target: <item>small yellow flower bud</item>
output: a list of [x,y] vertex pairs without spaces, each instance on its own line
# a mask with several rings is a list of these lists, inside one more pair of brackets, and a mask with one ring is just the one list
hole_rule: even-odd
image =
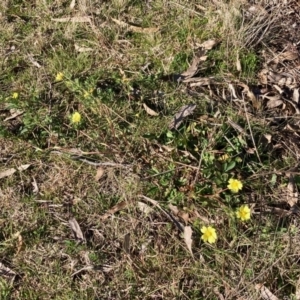
[[57,73],[55,80],[56,78],[56,81],[62,81],[64,78],[64,74],[62,72],[58,72],[60,73]]
[[80,113],[76,112],[74,112],[71,117],[71,123],[76,124],[77,124],[81,121],[81,117]]

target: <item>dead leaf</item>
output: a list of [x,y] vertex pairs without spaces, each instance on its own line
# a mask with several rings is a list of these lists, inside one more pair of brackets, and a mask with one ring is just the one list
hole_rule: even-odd
[[17,249],[16,254],[18,254],[21,250],[23,244],[23,240],[21,235],[20,232],[18,232],[13,235],[13,236],[16,240],[17,238]]
[[281,99],[281,96],[277,94],[274,95],[274,93],[267,93],[263,95],[262,96],[263,99],[267,99],[271,101],[281,100],[279,99]]
[[235,90],[232,84],[228,84],[228,86],[231,92],[233,97],[235,98],[233,99],[238,99],[237,95],[236,94]]
[[279,298],[278,298],[267,288],[262,284],[256,284],[255,287],[256,290],[260,292],[262,298],[266,300],[279,300]]
[[208,11],[206,10],[208,9],[203,6],[199,4],[195,4],[195,8],[196,6],[199,10]]
[[239,57],[239,55],[237,52],[236,63],[236,68],[238,72],[241,72],[242,69],[241,64]]
[[184,83],[190,83],[191,88],[192,87],[197,86],[206,86],[211,84],[215,82],[213,80],[214,78],[212,77],[195,77],[191,78],[187,78],[182,81]]
[[208,40],[204,42],[201,44],[200,43],[200,47],[202,47],[206,50],[210,50],[215,46],[216,42],[215,40],[211,39],[212,40]]
[[103,176],[104,172],[104,169],[102,167],[98,167],[100,168],[97,168],[97,171],[95,176],[95,180],[98,181],[99,181],[99,179]]
[[258,76],[260,80],[261,83],[265,85],[268,83],[268,71],[267,69],[263,69],[259,72]]
[[139,201],[138,203],[137,201],[137,206],[141,212],[146,213],[144,214],[148,214],[154,211],[153,210],[151,207],[144,203]]
[[299,88],[295,88],[293,91],[293,101],[298,104],[299,104]]
[[282,53],[278,56],[278,58],[281,62],[286,61],[290,61],[294,60],[298,58],[298,52],[296,51],[292,51],[288,50],[290,51],[286,51]]
[[206,51],[204,50],[200,50],[200,54],[199,52],[198,55],[194,57],[190,66],[185,72],[181,73],[181,76],[185,77],[185,79],[189,78],[193,76],[197,73],[199,64],[201,61],[205,61],[207,58],[206,54],[205,56]]
[[10,176],[16,172],[16,169],[12,168],[10,169],[5,170],[1,172],[0,173],[0,179]]
[[179,113],[176,113],[172,121],[170,122],[169,127],[170,130],[174,129],[178,129],[178,128],[183,121],[186,117],[192,114],[196,107],[196,104],[190,104],[188,105],[182,106],[178,112]]
[[292,207],[297,204],[298,200],[298,193],[296,187],[296,186],[293,175],[291,173],[289,177],[289,182],[286,189],[286,202]]
[[291,74],[287,73],[279,73],[271,71],[268,71],[267,77],[269,82],[272,83],[278,84],[279,86],[283,86],[285,85],[292,89],[293,88],[295,87],[295,80],[293,76]]
[[145,110],[147,113],[148,114],[152,116],[156,116],[160,115],[146,105],[147,104],[143,103],[143,106]]
[[76,2],[76,0],[72,0],[69,7],[70,7],[71,10],[74,9]]
[[28,56],[29,61],[36,67],[39,68],[41,68],[41,65],[35,60],[31,54],[29,55]]
[[279,99],[280,100],[271,100],[267,102],[267,107],[271,109],[271,108],[275,108],[283,104],[283,101]]
[[298,114],[300,114],[300,109],[298,107],[298,103],[296,103],[292,100],[285,98],[286,102],[290,103],[294,109],[296,114],[300,115]]
[[88,47],[80,46],[76,44],[74,46],[76,51],[81,53],[93,51],[93,49]]
[[33,187],[33,191],[31,191],[35,194],[37,194],[39,191],[38,185],[34,177],[33,176],[33,181],[31,183]]
[[8,278],[10,278],[14,279],[14,278],[17,274],[17,273],[10,269],[11,268],[5,267],[0,261],[0,276]]
[[199,219],[205,223],[203,224],[212,224],[216,222],[214,221],[209,220],[206,216],[205,216],[201,214],[197,211],[195,209],[194,214],[195,216],[191,218],[190,219],[192,223],[194,219],[195,220],[199,221],[196,219]]
[[172,152],[175,148],[176,147],[172,147],[165,145],[160,146],[162,147],[162,149],[168,152]]
[[104,215],[100,216],[100,219],[103,221],[107,219],[112,215],[119,211],[124,209],[130,205],[131,203],[131,201],[123,201],[114,206],[105,213]]
[[178,216],[180,218],[187,224],[190,218],[189,213],[185,212],[186,211],[180,210],[177,208],[178,207],[171,204],[168,205],[168,206],[173,214],[176,216]]
[[127,254],[130,254],[130,233],[127,233],[124,238],[123,247],[124,249]]
[[71,274],[71,277],[73,277],[85,271],[90,271],[94,269],[94,266],[90,265],[88,266],[86,266],[78,270]]
[[55,22],[61,22],[66,23],[64,22],[79,23],[89,23],[91,22],[91,18],[87,16],[74,16],[76,17],[71,17],[55,18],[50,19]]
[[[186,80],[189,78],[193,77],[198,71],[198,69],[200,62],[206,61],[207,57],[206,54],[207,50],[211,50],[216,43],[215,40],[209,40],[199,45],[198,43],[197,45],[199,48],[196,55],[194,57],[190,66],[185,72],[181,73],[181,77],[182,75],[185,79]],[[188,81],[183,81],[186,82],[190,82]]]
[[[279,85],[273,84],[273,86],[279,93],[281,95],[284,93],[284,92],[285,91],[278,86]],[[263,96],[263,97],[268,94],[270,93],[268,93]]]
[[248,97],[252,103],[252,104],[255,109],[259,109],[261,106],[261,104],[256,97],[249,87],[249,86],[243,83],[239,83],[239,85],[243,87],[243,93],[245,93]]
[[11,116],[6,118],[4,121],[5,122],[16,118],[24,113],[25,112],[17,109],[12,109],[10,110]]
[[155,33],[160,30],[156,27],[150,28],[144,28],[136,26],[131,25],[125,22],[117,20],[118,19],[111,18],[116,24],[124,28],[126,28],[131,31],[139,33],[147,33],[145,34]]
[[244,129],[236,123],[234,122],[228,117],[227,123],[240,133],[246,136],[248,136],[248,135]]
[[184,238],[184,240],[187,246],[187,247],[191,254],[193,258],[194,258],[192,250],[192,241],[193,243],[192,236],[192,230],[191,226],[185,226],[184,229],[184,234],[183,232]]
[[263,135],[266,140],[268,144],[271,143],[272,139],[272,135],[268,134],[265,134]]
[[32,165],[28,164],[23,164],[25,165],[22,165],[16,169],[19,171],[23,171],[27,169]]
[[73,232],[75,239],[82,241],[84,241],[85,240],[83,234],[79,225],[75,218],[73,218],[69,220],[69,224]]
[[30,167],[30,164],[24,164],[26,165],[22,165],[16,169],[15,168],[11,168],[3,171],[1,172],[0,173],[0,179],[13,175],[17,170],[22,171],[23,171]]
[[248,154],[254,154],[255,152],[255,148],[247,148],[246,151]]
[[187,78],[189,78],[196,74],[198,70],[198,67],[200,60],[198,57],[194,57],[194,58],[191,65],[190,66],[186,71],[181,74],[183,76]]
[[179,211],[179,209],[177,208],[178,207],[171,204],[168,205],[168,206],[173,214],[176,216],[178,215]]
[[219,291],[218,287],[215,287],[213,290],[215,294],[218,298],[220,300],[225,300],[225,298]]
[[187,224],[190,218],[190,217],[189,213],[188,213],[184,211],[180,211],[178,215],[185,223],[186,224]]
[[180,150],[178,151],[182,153],[184,157],[187,157],[195,161],[198,161],[198,159],[188,151],[184,150]]

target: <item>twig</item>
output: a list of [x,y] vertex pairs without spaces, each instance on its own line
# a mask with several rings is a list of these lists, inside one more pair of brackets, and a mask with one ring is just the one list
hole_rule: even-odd
[[152,175],[142,178],[142,180],[146,180],[151,178],[159,176],[170,173],[174,171],[176,171],[184,168],[182,167],[178,167],[178,168],[170,170],[169,170],[162,172],[161,172],[157,174]]
[[262,164],[258,151],[256,145],[253,135],[253,134],[250,123],[246,107],[246,103],[247,102],[243,101],[244,109],[247,121],[249,128],[251,138],[256,154],[258,159],[261,164]]
[[118,167],[122,167],[127,168],[131,166],[130,164],[123,164],[111,162],[97,162],[91,161],[87,159],[79,157],[71,157],[75,160],[79,160],[85,163],[95,166],[105,166]]
[[166,215],[168,219],[172,221],[181,232],[185,231],[184,230],[183,226],[169,213],[160,206],[157,201],[143,195],[137,195],[141,198],[142,198],[148,202],[149,202],[153,205],[158,208]]
[[207,146],[205,145],[202,150],[201,153],[201,154],[198,166],[196,173],[196,176],[195,177],[192,185],[194,186],[197,181],[198,181],[200,169],[201,167],[203,156],[204,151],[205,151]]

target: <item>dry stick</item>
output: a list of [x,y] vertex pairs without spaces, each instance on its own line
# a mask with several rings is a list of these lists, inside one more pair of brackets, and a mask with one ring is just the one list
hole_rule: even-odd
[[69,155],[72,160],[78,160],[84,163],[95,166],[100,166],[115,167],[128,168],[132,166],[131,164],[126,164],[110,162],[104,162],[94,161],[87,159],[82,156],[78,155],[75,155],[75,156],[70,153],[66,153],[59,150],[53,150],[55,151],[51,151],[51,153],[56,154]]
[[152,178],[162,175],[170,173],[174,171],[176,171],[184,168],[182,167],[178,167],[178,168],[170,170],[169,170],[162,172],[161,172],[157,174],[152,175],[142,178],[142,180],[146,180]]
[[173,222],[180,231],[183,232],[184,230],[181,224],[170,214],[159,205],[157,201],[143,195],[137,195],[140,197],[149,202],[153,205],[158,208],[166,215],[169,220]]
[[256,154],[260,163],[262,164],[259,154],[257,149],[256,144],[254,140],[253,134],[250,123],[248,115],[246,108],[246,103],[244,99],[243,98],[244,109],[246,116],[247,122],[248,124],[251,137],[254,147]]
[[197,181],[199,177],[199,174],[202,162],[203,154],[203,153],[206,149],[207,146],[204,146],[201,152],[201,154],[198,166],[196,173],[196,174],[195,178],[193,182],[193,187]]
[[74,160],[78,160],[91,165],[96,166],[103,166],[118,167],[122,167],[127,168],[133,165],[127,164],[123,164],[111,162],[97,162],[91,161],[87,159],[79,157],[75,157]]

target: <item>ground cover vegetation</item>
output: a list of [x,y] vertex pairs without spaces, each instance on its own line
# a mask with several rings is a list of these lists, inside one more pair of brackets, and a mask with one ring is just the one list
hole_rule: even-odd
[[0,299],[277,299],[300,299],[299,232],[298,188],[300,184],[299,161],[299,43],[300,7],[297,1],[192,0],[188,1],[151,0],[146,1],[124,0],[101,1],[73,0],[33,1],[5,0],[0,3],[0,182]]

